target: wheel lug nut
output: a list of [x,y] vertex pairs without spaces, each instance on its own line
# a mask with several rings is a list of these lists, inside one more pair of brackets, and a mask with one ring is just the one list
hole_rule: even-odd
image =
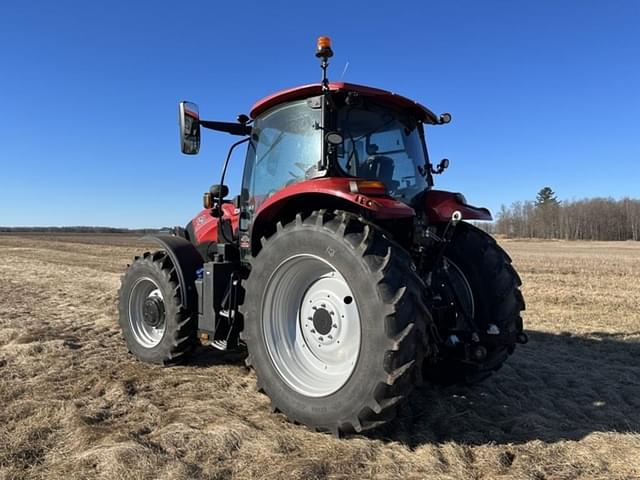
[[337,324],[333,324],[332,327],[333,328],[337,328]]
[[326,304],[324,303],[322,303],[321,306],[322,308],[326,308]]
[[313,319],[313,317],[308,317],[307,319],[310,321],[314,320]]
[[324,340],[323,337],[318,337],[319,341],[323,341]]
[[317,332],[313,329],[311,329],[311,333],[315,333]]
[[333,339],[332,335],[327,335],[328,340],[329,339]]
[[317,307],[315,306],[313,306],[312,309],[312,310],[316,311],[314,310],[317,310]]
[[334,311],[330,311],[330,315],[335,315],[335,312]]

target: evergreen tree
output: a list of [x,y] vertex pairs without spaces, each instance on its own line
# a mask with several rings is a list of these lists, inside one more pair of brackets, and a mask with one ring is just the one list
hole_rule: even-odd
[[551,187],[545,186],[537,193],[536,197],[536,201],[535,205],[538,207],[543,207],[551,205],[559,205],[560,202],[558,201],[555,193]]
[[559,205],[561,203],[557,200],[555,192],[550,187],[545,186],[537,193],[535,205],[536,212],[535,213],[534,227],[535,235],[544,238],[557,238],[558,233],[559,215]]

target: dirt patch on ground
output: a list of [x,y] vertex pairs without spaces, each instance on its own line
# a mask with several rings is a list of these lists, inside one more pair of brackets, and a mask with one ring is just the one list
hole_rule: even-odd
[[256,392],[254,373],[245,369],[241,358],[201,349],[188,365],[166,369],[137,362],[128,355],[117,326],[116,297],[120,274],[141,247],[134,239],[122,236],[6,236],[0,237],[0,479],[36,478],[173,479],[204,478],[451,478],[640,478],[640,247],[639,243],[502,241],[523,278],[526,303],[525,324],[531,342],[520,347],[500,372],[480,386],[441,388],[426,386],[415,393],[394,422],[369,436],[355,436],[340,440],[288,423],[281,415],[269,413],[269,399]]

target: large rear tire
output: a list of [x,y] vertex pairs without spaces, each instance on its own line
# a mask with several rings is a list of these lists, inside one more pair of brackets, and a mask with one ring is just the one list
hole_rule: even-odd
[[[518,336],[523,333],[523,324],[520,312],[526,308],[520,288],[521,280],[511,263],[511,259],[492,237],[472,225],[463,222],[458,225],[450,244],[445,251],[445,262],[448,262],[449,276],[456,289],[456,302],[465,303],[464,309],[469,312],[475,325],[481,334],[492,333],[510,338],[507,342],[498,345],[480,344],[486,351],[486,356],[481,360],[466,358],[463,345],[455,346],[440,344],[438,356],[424,367],[425,377],[432,382],[445,385],[458,384],[473,384],[482,381],[501,368],[508,357],[514,351]],[[439,335],[445,339],[449,333],[441,330]]]
[[121,287],[118,293],[119,301],[119,323],[129,351],[141,361],[166,365],[181,362],[194,347],[196,342],[196,317],[181,306],[179,285],[175,269],[170,259],[164,251],[158,251],[153,253],[146,252],[142,257],[136,257],[121,279]]
[[273,410],[282,412],[292,421],[333,433],[360,432],[379,426],[394,417],[398,405],[407,398],[417,380],[421,379],[426,326],[432,320],[421,298],[421,281],[412,269],[409,255],[374,226],[348,213],[319,211],[304,218],[300,215],[286,226],[278,224],[276,232],[267,239],[262,238],[262,248],[253,262],[251,272],[245,285],[244,330],[242,336],[248,347],[247,363],[256,370],[258,388],[270,397]]

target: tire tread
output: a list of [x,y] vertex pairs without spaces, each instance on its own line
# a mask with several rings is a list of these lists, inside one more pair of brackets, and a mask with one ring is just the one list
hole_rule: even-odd
[[[431,317],[423,300],[420,287],[423,283],[410,267],[411,263],[408,253],[385,236],[382,231],[362,218],[348,212],[319,210],[306,213],[298,213],[293,221],[276,230],[270,237],[262,239],[262,249],[255,260],[259,263],[262,252],[268,251],[270,242],[278,236],[285,235],[291,230],[300,229],[323,230],[343,239],[346,246],[362,257],[376,285],[377,294],[384,306],[384,331],[387,338],[382,361],[377,373],[377,385],[371,398],[361,400],[363,406],[350,418],[342,418],[332,424],[312,425],[316,430],[331,432],[338,435],[355,431],[359,433],[378,427],[395,417],[397,409],[409,395],[415,385],[422,380],[421,369],[424,358],[426,327],[431,321]],[[286,405],[274,404],[274,408],[283,413],[294,423],[305,423]],[[243,335],[249,347],[247,365],[252,367],[251,339]],[[245,316],[245,321],[256,321]],[[262,386],[258,377],[258,385]]]

